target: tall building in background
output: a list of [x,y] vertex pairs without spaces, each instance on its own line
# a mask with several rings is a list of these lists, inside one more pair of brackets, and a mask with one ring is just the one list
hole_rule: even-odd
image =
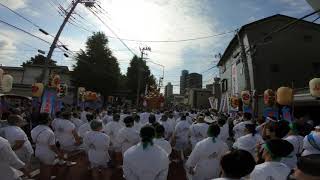
[[202,86],[202,75],[197,73],[191,73],[189,74],[188,75],[186,81],[186,88],[200,88],[201,90]]
[[165,87],[165,97],[168,98],[172,96],[173,94],[173,85],[169,82]]
[[180,78],[180,94],[183,95],[184,95],[187,87],[187,77],[189,73],[188,70],[182,70],[182,72]]

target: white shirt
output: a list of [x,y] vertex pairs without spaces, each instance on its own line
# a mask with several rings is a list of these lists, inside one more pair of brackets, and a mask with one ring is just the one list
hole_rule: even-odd
[[247,124],[251,124],[251,121],[246,121],[242,122],[234,126],[233,131],[234,131],[234,135],[235,139],[239,139],[238,138],[245,135],[245,125]]
[[229,125],[230,124],[226,123],[221,127],[220,128],[220,132],[217,138],[225,142],[227,142],[227,140],[229,137]]
[[110,159],[108,152],[108,150],[110,143],[110,137],[105,134],[101,132],[93,131],[89,131],[85,136],[83,141],[86,147],[87,150],[88,148],[88,158],[90,162],[91,163],[97,165],[106,166]]
[[104,124],[105,125],[113,121],[113,116],[112,115],[108,115],[108,114],[104,116],[102,120],[102,121]]
[[169,124],[171,129],[172,128],[174,131],[176,124],[176,120],[173,118],[168,118],[167,121]]
[[112,121],[106,125],[104,129],[104,131],[110,138],[111,142],[110,146],[112,150],[118,150],[116,149],[120,148],[119,142],[117,140],[119,131],[124,127],[120,124],[121,123],[114,121]]
[[86,115],[89,114],[90,114],[90,113],[86,111],[82,111],[80,115],[80,116],[81,121],[83,121],[83,123],[87,123],[88,121]]
[[11,148],[9,142],[5,139],[1,137],[0,138],[0,168],[1,180],[11,180],[18,179],[19,177],[18,172],[17,174],[16,169],[20,169],[24,167],[25,165],[17,156]]
[[74,150],[75,146],[74,147],[75,141],[75,139],[73,135],[73,131],[75,131],[75,126],[71,121],[62,119],[54,119],[51,124],[54,131],[56,137],[60,144],[62,149],[65,150]]
[[16,150],[15,151],[16,155],[23,161],[27,161],[28,160],[24,158],[27,154],[29,157],[32,153],[33,155],[33,149],[29,140],[26,134],[20,127],[16,126],[8,126],[4,128],[3,129],[4,137],[7,139],[11,146],[11,147],[14,146],[15,142],[21,140],[21,141],[25,141],[23,145],[20,149]]
[[124,153],[123,164],[123,169],[124,175],[126,180],[165,180],[167,179],[169,164],[169,160],[166,152],[157,146],[153,145],[154,146],[149,146],[144,150],[140,142],[139,144],[134,146],[129,149]]
[[140,132],[140,131],[143,126],[143,124],[139,122],[136,122],[135,120],[133,128],[138,132]]
[[162,116],[162,114],[155,114],[156,120],[158,122],[159,122]]
[[156,146],[157,145],[165,151],[168,155],[169,156],[171,154],[172,150],[172,148],[169,142],[163,138],[157,138],[153,140],[153,142]]
[[195,123],[197,124],[192,124],[189,129],[190,135],[190,141],[192,145],[193,149],[194,148],[196,144],[207,137],[207,133],[209,125],[205,123]]
[[175,138],[176,140],[175,149],[180,150],[186,149],[188,145],[189,138],[188,137],[189,133],[189,129],[190,125],[186,120],[183,120],[178,122],[175,128]]
[[[303,142],[304,142],[303,146],[304,152],[303,150],[302,156],[306,156],[312,154],[320,154],[320,151],[312,146],[309,142],[308,140],[308,136],[309,135],[305,136]],[[317,145],[320,147],[320,133],[312,132],[311,133]]]
[[124,153],[126,150],[135,145],[140,141],[140,137],[138,132],[133,128],[124,127],[119,131],[117,139],[119,144],[121,148],[122,153]]
[[246,151],[250,152],[253,157],[257,156],[256,155],[256,148],[257,144],[262,144],[264,141],[262,137],[258,134],[256,134],[253,136],[252,134],[248,134],[246,135],[241,137],[237,139],[235,143],[233,144],[233,148],[236,149],[246,150]]
[[253,171],[250,175],[250,180],[286,180],[290,172],[291,171],[289,167],[288,167],[284,164],[280,162],[266,162],[255,166],[254,170]]
[[77,118],[73,118],[72,116],[71,121],[75,126],[77,132],[78,130],[80,127],[80,126],[84,124],[84,122]]
[[292,169],[296,168],[297,164],[297,154],[300,154],[302,152],[303,148],[303,137],[298,135],[290,135],[283,139],[286,140],[293,145],[294,149],[290,154],[289,156],[281,159],[281,162],[285,164],[290,168]]
[[194,180],[202,180],[207,179],[218,178],[220,173],[220,160],[223,155],[228,151],[228,146],[222,141],[216,138],[214,143],[212,137],[209,137],[197,143],[190,156],[186,164],[187,168],[189,169],[190,167],[194,168],[195,172],[195,173],[192,178]]
[[44,125],[39,125],[32,129],[31,132],[31,136],[34,143],[36,144],[35,154],[36,158],[37,156],[41,161],[42,157],[48,157],[48,159],[54,159],[55,157],[55,152],[53,152],[50,148],[50,146],[55,145],[56,141],[55,142],[55,137],[54,133],[48,126]]

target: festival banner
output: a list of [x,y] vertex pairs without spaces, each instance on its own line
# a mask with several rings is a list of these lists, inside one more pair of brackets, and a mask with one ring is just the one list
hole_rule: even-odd
[[273,117],[277,119],[278,119],[278,109],[271,107],[266,107],[265,109],[264,107],[263,116],[265,118],[269,117]]
[[46,89],[43,94],[42,98],[42,102],[40,112],[43,113],[54,114],[55,109],[56,105],[55,106],[56,96],[56,90],[54,89]]

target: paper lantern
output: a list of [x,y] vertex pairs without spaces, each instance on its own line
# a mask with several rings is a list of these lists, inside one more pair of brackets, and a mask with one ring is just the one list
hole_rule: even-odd
[[293,100],[293,90],[291,88],[287,87],[280,87],[277,91],[277,103],[281,105],[291,105],[291,104]]
[[275,102],[275,94],[273,90],[269,89],[268,89],[264,91],[264,104],[270,106],[272,106]]
[[60,76],[58,75],[54,75],[52,79],[52,84],[51,82],[52,87],[54,87],[59,88],[60,82]]
[[314,97],[320,97],[320,78],[315,78],[311,80],[310,79],[309,86],[310,90],[310,94]]
[[97,93],[89,91],[86,91],[85,94],[85,100],[88,101],[93,101],[97,100],[98,96],[97,97]]
[[32,86],[32,97],[41,97],[43,93],[44,87],[45,86],[41,83],[34,83]]
[[13,81],[13,77],[11,75],[7,74],[5,74],[5,76],[4,74],[1,82],[2,90],[2,91],[6,93],[6,92],[10,92],[12,89]]
[[238,108],[239,104],[239,98],[235,96],[231,96],[233,97],[230,97],[230,104],[232,108]]
[[249,91],[242,91],[241,93],[241,97],[243,104],[248,105],[249,105],[251,100],[251,96]]

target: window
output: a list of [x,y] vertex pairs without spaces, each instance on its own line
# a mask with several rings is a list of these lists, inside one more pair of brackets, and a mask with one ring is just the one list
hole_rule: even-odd
[[222,82],[222,92],[226,92],[228,90],[228,86],[227,79],[223,79]]
[[277,64],[270,64],[270,72],[279,72],[279,65]]
[[304,35],[304,41],[307,42],[312,42],[312,38],[313,39],[311,35]]

